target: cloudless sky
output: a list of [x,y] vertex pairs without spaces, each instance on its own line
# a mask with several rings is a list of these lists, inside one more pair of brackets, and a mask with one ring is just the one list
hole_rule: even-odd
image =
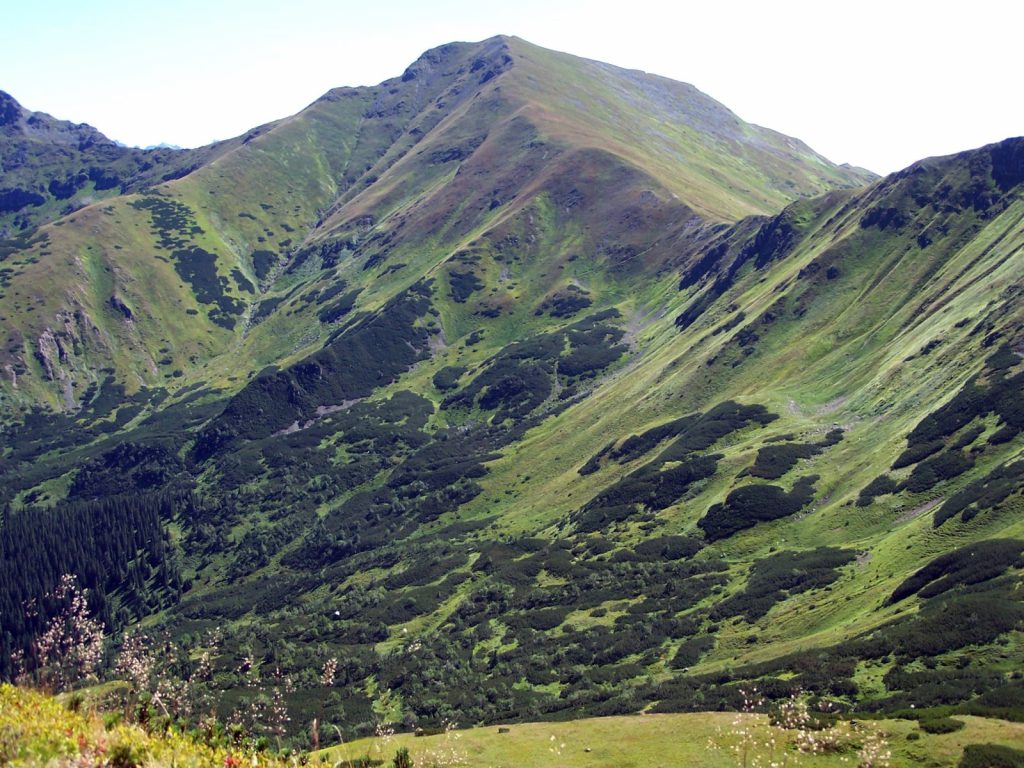
[[296,112],[330,88],[345,85],[371,85],[400,74],[424,50],[454,40],[480,40],[496,34],[515,35],[542,46],[690,82],[747,120],[798,137],[831,159],[888,173],[926,156],[955,152],[1024,133],[1021,45],[1024,5],[1020,0],[922,1],[741,0],[584,2],[580,0],[360,0],[173,0],[159,4],[143,0],[10,0],[0,12],[0,86],[28,108],[97,127],[110,137],[140,147],[163,142],[194,147]]

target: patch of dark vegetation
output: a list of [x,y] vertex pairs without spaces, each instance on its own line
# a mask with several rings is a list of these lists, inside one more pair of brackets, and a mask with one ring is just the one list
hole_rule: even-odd
[[592,302],[589,293],[574,284],[570,284],[564,291],[559,291],[544,301],[536,311],[536,315],[548,314],[552,317],[561,318],[570,317],[591,306]]
[[711,335],[716,336],[722,333],[731,331],[743,322],[746,318],[745,312],[739,311],[729,320],[715,328]]
[[[896,663],[884,674],[883,681],[891,695],[874,701],[871,708],[891,711],[902,717],[917,717],[924,721],[934,721],[943,719],[941,712],[948,711],[951,706],[998,686],[1003,678],[999,673],[978,666],[946,665],[939,666],[937,661],[929,658],[924,663],[924,669],[912,672],[902,663]],[[936,729],[950,727],[946,724],[936,723]]]
[[[778,215],[766,220],[762,218],[756,232],[749,236],[749,229],[738,230],[736,235],[718,243],[709,249],[706,254],[683,275],[679,285],[681,291],[691,288],[714,275],[714,281],[704,289],[676,319],[675,324],[679,330],[684,330],[692,325],[722,296],[734,285],[741,270],[753,261],[753,269],[761,270],[788,254],[796,244],[798,232],[796,225],[796,212],[789,207]],[[746,241],[738,241],[738,237],[746,237]],[[730,253],[736,253],[730,260]]]
[[876,497],[895,493],[899,488],[899,484],[886,474],[882,474],[874,479],[860,491],[856,504],[862,507],[871,505]]
[[[30,644],[60,607],[44,597],[65,574],[72,574],[89,594],[91,610],[112,630],[155,610],[174,604],[185,587],[175,552],[162,524],[197,502],[190,494],[113,495],[98,501],[65,502],[49,509],[4,510],[0,520],[0,615],[5,616],[0,634],[0,677],[10,679],[14,673],[15,652],[32,657]],[[37,611],[25,611],[26,605],[35,604]]]
[[625,463],[639,458],[669,438],[677,438],[665,450],[658,460],[662,462],[682,459],[693,453],[706,450],[731,433],[755,424],[766,425],[779,418],[760,405],[744,405],[731,401],[726,401],[715,406],[705,413],[690,414],[653,427],[638,435],[630,435],[616,449],[612,443],[590,459],[585,466],[592,467],[591,472],[598,470],[602,458],[606,456],[620,463]]
[[906,660],[922,656],[937,656],[962,648],[990,643],[1001,635],[1018,627],[1024,619],[1024,607],[1019,596],[1015,595],[1010,584],[993,579],[970,591],[953,590],[926,601],[914,617],[891,625],[884,630],[884,647]]
[[318,291],[312,291],[304,295],[303,300],[307,302],[314,300],[317,305],[321,305],[329,301],[339,295],[348,287],[348,283],[343,279],[339,279]]
[[134,320],[134,314],[130,307],[117,295],[112,295],[108,301],[109,306],[120,314],[125,320]]
[[214,323],[229,330],[233,329],[236,323],[236,316],[244,312],[245,304],[241,300],[233,298],[225,292],[228,287],[227,278],[217,275],[216,256],[196,246],[186,249],[173,251],[172,255],[175,260],[175,269],[182,278],[190,284],[197,301],[204,304],[215,304],[216,308],[209,310],[208,315]]
[[193,239],[204,231],[196,224],[193,211],[186,205],[176,200],[160,195],[148,195],[130,203],[131,207],[149,212],[154,234],[159,237],[158,244],[160,248],[170,251],[176,272],[189,284],[198,303],[216,306],[208,312],[209,319],[217,325],[229,330],[234,328],[237,318],[245,309],[245,303],[226,294],[229,284],[226,277],[217,274],[217,256],[194,244]]
[[352,244],[346,240],[333,240],[302,248],[293,254],[290,262],[285,271],[289,274],[293,274],[301,269],[312,256],[318,258],[322,270],[334,269],[339,262],[342,255],[352,251]]
[[983,510],[996,508],[1013,494],[1020,494],[1024,486],[1024,461],[1018,461],[998,466],[986,476],[971,483],[948,499],[936,512],[934,518],[934,526],[938,527],[954,516],[960,515],[963,522],[968,522]]
[[42,195],[33,191],[16,187],[0,188],[0,213],[13,213],[30,206],[37,207],[42,205],[46,202],[46,198]]
[[888,600],[888,604],[896,603],[916,594],[922,598],[932,598],[955,587],[977,584],[1000,576],[1010,567],[1024,567],[1024,541],[1012,539],[991,539],[957,549],[938,557],[916,572],[895,589]]
[[279,258],[277,254],[268,250],[254,250],[251,257],[255,276],[261,281],[267,278],[271,273],[278,262]]
[[255,293],[255,287],[238,268],[233,268],[231,274],[235,282],[239,289],[248,293],[253,294]]
[[252,322],[257,323],[261,322],[271,315],[284,300],[282,296],[262,299],[259,303],[252,317]]
[[230,402],[222,414],[200,433],[194,448],[195,458],[204,460],[216,454],[235,438],[255,439],[265,437],[295,422],[303,422],[314,416],[318,407],[332,405],[367,396],[376,388],[390,383],[426,355],[427,335],[425,330],[415,327],[414,322],[426,313],[430,305],[430,289],[427,283],[419,283],[393,299],[379,312],[356,321],[322,349],[289,368],[260,374],[246,385]]
[[321,322],[329,324],[337,321],[349,314],[355,306],[357,298],[362,289],[356,288],[340,297],[340,298],[322,309],[318,313],[318,318]]
[[703,543],[699,539],[685,536],[674,535],[651,538],[638,543],[633,550],[634,554],[641,560],[670,561],[691,558],[701,550]]
[[949,450],[918,463],[914,468],[911,474],[900,486],[900,490],[904,489],[914,493],[919,493],[930,489],[939,483],[955,478],[972,468],[975,464],[972,456],[959,450]]
[[478,136],[466,140],[458,145],[436,150],[430,153],[428,159],[431,164],[442,164],[464,160],[474,153],[483,141],[486,136]]
[[712,476],[715,472],[720,455],[715,454],[707,456],[698,456],[683,460],[668,468],[662,468],[664,462],[653,462],[631,473],[608,488],[579,510],[572,518],[578,533],[583,533],[605,530],[615,523],[629,519],[638,513],[637,504],[650,511],[660,511],[672,505],[682,497],[693,483]]
[[967,744],[957,768],[1024,768],[1024,750],[1020,750],[1007,746],[995,744]]
[[462,366],[445,366],[437,371],[432,378],[432,382],[435,388],[441,391],[449,391],[457,388],[459,381],[468,368]]
[[577,470],[581,476],[587,476],[596,472],[600,469],[602,458],[610,452],[614,446],[614,440],[606,445],[589,459],[586,463]]
[[157,444],[144,444],[124,442],[94,459],[86,461],[79,469],[67,492],[70,499],[94,499],[117,494],[151,492],[163,489],[182,473],[183,465],[169,446]]
[[561,330],[509,344],[483,365],[481,372],[466,386],[443,401],[442,408],[477,408],[495,412],[492,421],[497,424],[509,419],[517,421],[526,417],[544,403],[551,396],[556,378],[569,384],[579,379],[591,378],[617,360],[627,350],[619,343],[624,333],[620,329],[605,322],[619,314],[613,310],[590,317]]
[[799,460],[813,457],[842,440],[843,430],[837,429],[829,432],[822,442],[814,444],[789,443],[768,445],[759,449],[755,462],[749,469],[747,473],[756,477],[767,479],[779,479],[793,468]]
[[937,735],[953,733],[965,728],[964,721],[948,717],[920,718],[919,723],[920,729],[926,733]]
[[26,250],[36,245],[46,242],[49,238],[48,234],[44,232],[40,233],[34,228],[27,228],[7,238],[0,238],[0,262],[4,261],[12,255],[20,251]]
[[873,227],[884,231],[889,228],[898,229],[903,227],[908,223],[905,214],[897,208],[882,206],[877,206],[867,211],[861,219],[860,224],[861,228],[868,228]]
[[943,450],[954,442],[955,435],[976,419],[995,413],[1003,426],[996,443],[1007,442],[1024,430],[1024,398],[1019,397],[1024,388],[1024,371],[1010,376],[1008,370],[1021,361],[1020,356],[1005,344],[986,360],[986,370],[966,383],[953,399],[924,418],[907,437],[908,447],[893,464],[894,469],[909,466]]
[[462,272],[452,269],[448,276],[452,300],[458,303],[465,303],[473,293],[478,291],[485,287],[485,283],[478,278],[473,272]]
[[708,541],[715,541],[725,538],[759,523],[778,519],[795,514],[812,501],[815,482],[819,479],[814,475],[798,479],[790,493],[778,486],[762,484],[743,486],[732,491],[723,503],[713,505],[697,525],[704,530]]
[[673,669],[680,669],[684,670],[699,663],[702,657],[715,646],[714,636],[706,635],[685,639],[677,649],[670,664]]
[[620,463],[626,463],[642,456],[668,438],[678,436],[702,419],[702,414],[691,414],[651,428],[638,435],[631,435],[610,453],[610,458]]
[[854,560],[857,554],[849,550],[830,547],[820,547],[814,550],[799,552],[780,552],[758,561],[752,567],[745,589],[732,597],[718,603],[711,612],[712,618],[719,619],[742,615],[746,621],[753,622],[767,614],[773,606],[791,596],[827,586],[839,578],[838,569]]

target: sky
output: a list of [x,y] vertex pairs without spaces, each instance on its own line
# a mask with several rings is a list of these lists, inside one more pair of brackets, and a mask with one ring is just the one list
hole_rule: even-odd
[[1024,133],[1024,100],[1021,96],[1020,30],[1024,29],[1024,4],[1018,0],[806,2],[802,0],[725,0],[694,2],[542,0],[360,0],[175,0],[159,3],[136,0],[35,0],[30,3],[6,3],[1,15],[0,86],[28,108],[96,127],[112,138],[136,147],[165,143],[195,147],[297,112],[333,86],[372,85],[399,74],[425,50],[453,40],[480,40],[496,34],[515,35],[541,46],[689,82],[750,121],[799,138],[830,159],[888,174],[924,157],[952,153]]

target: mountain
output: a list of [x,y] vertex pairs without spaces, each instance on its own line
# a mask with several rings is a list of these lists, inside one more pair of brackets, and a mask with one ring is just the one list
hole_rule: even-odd
[[[482,251],[506,237],[548,238],[547,253],[568,258],[572,249],[586,248],[613,269],[626,271],[664,259],[670,232],[662,233],[664,249],[655,247],[654,233],[773,211],[793,198],[861,181],[865,174],[835,167],[795,140],[749,125],[690,86],[549,52],[514,39],[496,38],[476,45],[453,44],[426,53],[401,76],[375,88],[335,89],[296,116],[257,129],[234,141],[188,153],[164,152],[177,163],[170,182],[153,177],[157,164],[137,180],[122,171],[125,192],[141,191],[94,204],[12,241],[22,257],[6,259],[6,339],[0,359],[5,392],[17,403],[76,411],[104,380],[133,394],[141,389],[172,389],[258,370],[298,350],[315,349],[322,324],[307,304],[289,303],[290,320],[280,311],[260,328],[254,324],[303,277],[304,264],[338,265],[341,254],[386,266],[346,280],[366,284],[361,301],[372,306],[471,247]],[[66,146],[52,142],[36,153],[41,179],[20,184],[40,196]],[[154,155],[107,144],[99,144],[131,164]],[[77,135],[91,130],[61,124],[44,135]],[[532,291],[558,291],[554,273]],[[401,262],[405,272],[380,273]]]
[[[198,652],[205,630],[223,631],[217,666],[226,709],[245,698],[242,668],[278,666],[301,681],[286,697],[296,724],[314,717],[368,730],[380,690],[411,725],[739,707],[744,685],[780,699],[796,688],[856,711],[942,710],[1021,717],[1024,528],[1022,261],[1024,257],[1024,138],[919,163],[885,178],[828,162],[798,141],[746,123],[693,87],[501,38],[434,48],[380,87],[334,89],[298,114],[194,154],[196,166],[176,179],[149,181],[8,238],[1,253],[4,427],[0,663],[29,644],[45,617],[20,610],[67,572],[78,573],[107,625],[159,627]],[[329,657],[340,659],[336,685],[319,687],[316,672]]]
[[58,120],[45,113],[27,111],[7,92],[0,91],[0,171],[3,175],[3,186],[0,190],[0,235],[10,237],[110,196],[136,191],[183,176],[228,148],[230,141],[193,151],[163,146],[142,150],[127,148],[109,139],[92,126]]

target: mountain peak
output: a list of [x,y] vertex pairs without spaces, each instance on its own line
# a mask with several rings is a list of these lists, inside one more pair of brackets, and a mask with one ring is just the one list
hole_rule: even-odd
[[469,72],[480,73],[478,80],[480,85],[505,70],[513,61],[509,47],[510,38],[498,35],[476,43],[452,42],[427,50],[403,72],[400,78],[401,82],[409,82],[434,74],[450,73],[451,66],[465,66],[465,60],[470,57]]

